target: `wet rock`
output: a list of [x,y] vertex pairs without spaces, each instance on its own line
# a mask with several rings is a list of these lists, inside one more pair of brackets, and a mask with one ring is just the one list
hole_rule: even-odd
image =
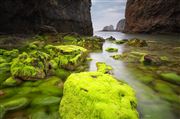
[[145,40],[141,40],[136,38],[134,38],[127,41],[129,42],[125,43],[130,46],[137,47],[144,47],[148,46],[147,42]]
[[58,97],[52,96],[43,95],[36,97],[32,100],[31,105],[34,106],[48,106],[49,105],[50,106],[56,104],[58,105],[59,104],[61,99]]
[[108,37],[110,38],[106,38],[106,40],[115,41],[116,39],[112,36]]
[[2,119],[6,112],[7,113],[9,111],[19,109],[24,107],[28,105],[29,104],[29,100],[26,98],[22,98],[24,97],[20,98],[19,98],[7,101],[3,103],[0,103],[0,118]]
[[136,100],[134,92],[131,87],[130,87],[126,84],[119,82],[111,76],[107,74],[105,74],[98,72],[84,72],[82,73],[74,74],[70,75],[65,83],[64,92],[62,100],[61,100],[59,112],[62,119],[72,118],[85,119],[90,118],[97,119],[101,118],[106,119],[120,119],[118,118],[124,119],[128,118],[129,119],[138,119],[138,114],[136,110],[136,106],[137,106]]
[[115,43],[118,44],[124,44],[129,41],[127,40],[129,39],[124,39],[120,40],[116,40]]
[[116,48],[107,48],[106,51],[109,52],[118,52],[118,49]]
[[54,60],[54,64],[55,62],[59,67],[63,67],[65,69],[69,70],[73,70],[82,63],[85,59],[87,55],[87,50],[84,48],[78,46],[72,45],[63,45],[57,46],[47,45],[45,48],[47,53],[50,54],[51,54],[52,60]]
[[7,87],[8,86],[16,86],[20,84],[21,82],[21,80],[15,79],[13,77],[9,77],[9,78],[5,80],[2,84],[2,85]]
[[47,67],[45,66],[47,66],[46,61],[50,58],[49,55],[43,52],[39,51],[34,51],[28,54],[25,52],[18,56],[18,58],[14,59],[11,66],[11,72],[12,76],[15,76],[13,77],[18,78],[24,80],[34,80],[41,79],[45,78],[46,74],[45,72]]
[[4,80],[5,80],[10,77],[10,68],[11,64],[9,63],[0,63],[0,86],[1,84]]
[[121,58],[121,54],[117,54],[115,55],[109,57],[111,57],[116,60],[122,59]]
[[98,62],[96,63],[97,71],[105,74],[112,74],[112,72],[111,72],[113,69],[111,66],[106,64],[107,63],[102,62]]
[[180,85],[180,76],[175,73],[171,72],[173,73],[161,73],[160,76],[162,79],[171,83],[178,85]]

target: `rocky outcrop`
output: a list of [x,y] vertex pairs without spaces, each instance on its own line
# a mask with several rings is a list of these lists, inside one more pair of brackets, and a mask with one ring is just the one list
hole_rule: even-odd
[[73,0],[75,1],[69,0],[29,0],[31,1],[23,0],[1,0],[0,3],[0,33],[39,33],[40,30],[45,27],[47,28],[51,28],[51,29],[46,29],[46,32],[47,31],[51,30],[54,26],[55,31],[62,32],[76,32],[80,34],[87,35],[92,35],[93,32],[91,18],[90,12],[91,2],[90,0]]
[[120,31],[120,32],[124,31],[125,25],[125,19],[121,19],[118,23],[116,27],[116,31]]
[[105,26],[102,31],[114,31],[114,26],[112,25],[108,26]]
[[149,0],[129,0],[127,1],[126,12],[126,21],[125,32],[134,33],[169,33],[173,32],[180,33],[180,1],[178,0],[166,0],[168,1],[160,0],[155,0],[157,1]]

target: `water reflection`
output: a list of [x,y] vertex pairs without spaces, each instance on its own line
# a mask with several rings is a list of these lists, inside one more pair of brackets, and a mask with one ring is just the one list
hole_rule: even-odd
[[[124,46],[122,45],[117,45],[109,41],[106,41],[103,46],[103,52],[99,53],[92,53],[91,52],[90,57],[94,60],[90,62],[90,66],[89,70],[91,71],[95,71],[96,69],[96,62],[105,62],[113,67],[113,73],[116,77],[117,78],[125,81],[134,88],[137,94],[138,102],[138,108],[140,115],[141,118],[144,119],[178,119],[178,117],[176,117],[172,111],[171,105],[166,101],[162,100],[151,88],[144,84],[138,81],[131,73],[131,72],[126,65],[126,64],[121,61],[112,59],[110,56],[117,53],[109,53],[105,51],[106,48],[111,47],[117,48],[119,49],[118,53],[121,53],[124,51]],[[110,36],[112,36],[116,38],[117,39],[125,39],[129,38],[136,37],[136,36],[113,32],[98,32],[94,35],[97,35],[106,38]],[[157,37],[156,36],[152,36],[146,37],[143,35],[141,35],[137,37],[140,37],[154,39],[156,39]],[[171,40],[173,40],[173,37],[171,37]],[[160,35],[158,38],[161,39]],[[177,39],[177,37],[174,38]]]

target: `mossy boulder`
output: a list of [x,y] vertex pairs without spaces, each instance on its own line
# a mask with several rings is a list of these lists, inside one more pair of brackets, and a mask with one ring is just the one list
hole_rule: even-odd
[[9,77],[9,78],[5,80],[2,84],[2,85],[7,87],[10,86],[16,86],[21,83],[21,81],[12,77]]
[[106,48],[106,51],[109,52],[118,52],[118,49],[116,48]]
[[103,73],[107,74],[105,73],[112,74],[111,71],[113,68],[109,65],[105,64],[107,63],[101,62],[97,62],[96,65],[98,73],[99,72]]
[[63,68],[69,70],[73,70],[78,66],[84,61],[86,57],[88,52],[87,51],[85,48],[73,45],[63,45],[55,46],[49,45],[45,47],[47,53],[51,55],[51,58],[55,61],[52,61],[54,66],[62,67]]
[[133,38],[127,41],[129,42],[125,43],[130,46],[137,47],[147,47],[148,45],[146,41],[145,40],[141,40],[136,38]]
[[161,73],[160,76],[162,79],[171,83],[173,83],[177,85],[180,85],[180,75],[176,75],[178,74],[171,72],[169,73]]
[[133,89],[126,84],[122,82],[118,81],[108,74],[104,74],[100,72],[84,72],[82,73],[72,74],[70,75],[65,83],[64,88],[64,92],[62,100],[61,100],[59,112],[62,119],[138,119],[138,114],[136,110],[137,103]]
[[112,36],[109,37],[105,39],[107,40],[114,41],[117,39]]
[[39,51],[32,51],[34,52],[27,53],[25,52],[21,54],[16,58],[12,61],[11,70],[11,72],[12,76],[25,80],[34,80],[41,79],[45,78],[46,74],[47,67],[48,63],[47,65],[47,60],[49,59],[49,55],[43,52]]

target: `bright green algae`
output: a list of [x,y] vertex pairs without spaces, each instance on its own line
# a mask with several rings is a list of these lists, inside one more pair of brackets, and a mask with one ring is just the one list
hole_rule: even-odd
[[97,70],[98,72],[105,73],[109,73],[110,74],[112,69],[113,69],[111,66],[106,64],[107,63],[101,62],[97,62],[96,64]]
[[121,82],[119,82],[110,75],[101,73],[102,72],[82,72],[84,73],[71,74],[68,78],[64,85],[64,92],[63,97],[60,104],[60,115],[62,119],[138,119],[138,114],[136,110],[136,106],[137,104],[135,96],[133,89],[126,84]]

